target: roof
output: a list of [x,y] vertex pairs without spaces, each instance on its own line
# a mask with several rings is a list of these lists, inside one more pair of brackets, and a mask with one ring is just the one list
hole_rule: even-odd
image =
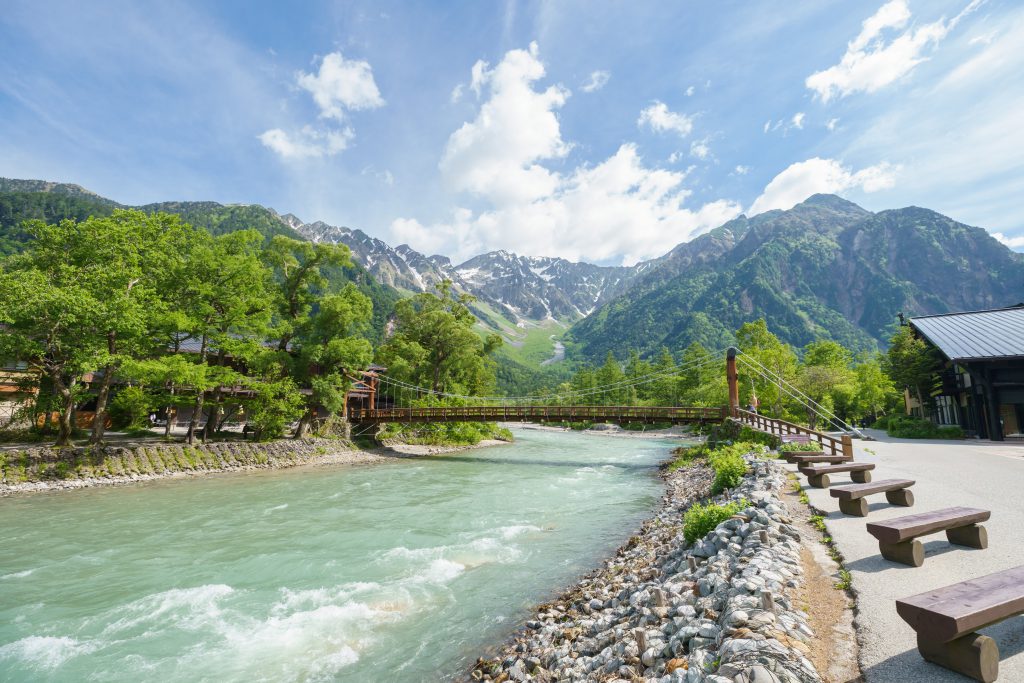
[[1019,305],[1008,308],[917,317],[909,319],[910,325],[918,331],[951,361],[993,360],[1011,358],[1024,358],[1024,306]]

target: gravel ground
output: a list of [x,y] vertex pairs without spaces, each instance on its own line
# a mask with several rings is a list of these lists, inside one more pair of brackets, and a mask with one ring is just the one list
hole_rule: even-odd
[[[890,506],[883,495],[869,497],[870,512],[867,518],[849,517],[839,513],[837,502],[825,489],[805,488],[813,506],[826,511],[826,523],[852,574],[858,609],[856,624],[861,645],[861,668],[868,682],[916,681],[934,683],[966,681],[965,677],[923,660],[917,651],[914,631],[897,615],[894,600],[1024,564],[1024,446],[968,441],[930,441],[890,439],[882,433],[871,431],[877,442],[855,441],[855,460],[876,463],[873,479],[908,478],[915,480],[913,508]],[[922,538],[926,553],[923,567],[914,568],[882,559],[876,540],[865,531],[865,523],[954,506],[976,507],[991,510],[992,518],[986,524],[990,545],[985,551],[950,545],[942,533]],[[1024,624],[1018,616],[981,631],[995,639],[1000,651],[1000,682],[1024,682]],[[832,485],[850,483],[844,475],[833,476]]]

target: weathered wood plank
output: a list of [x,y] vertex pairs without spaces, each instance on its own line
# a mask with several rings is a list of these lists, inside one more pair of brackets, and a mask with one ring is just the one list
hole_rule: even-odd
[[808,476],[819,476],[825,474],[830,474],[848,472],[852,472],[869,471],[875,469],[876,465],[872,463],[857,463],[845,463],[830,465],[815,465],[800,468],[801,472]]
[[950,529],[972,525],[988,520],[991,514],[988,510],[960,507],[954,507],[867,524],[867,531],[882,543],[892,544]]
[[914,480],[902,479],[888,479],[864,484],[853,484],[834,487],[830,489],[830,495],[841,500],[849,500],[856,499],[875,494],[908,488],[916,483]]
[[1024,612],[1024,565],[1009,569],[898,600],[896,604],[898,614],[916,631],[923,636],[944,643]]

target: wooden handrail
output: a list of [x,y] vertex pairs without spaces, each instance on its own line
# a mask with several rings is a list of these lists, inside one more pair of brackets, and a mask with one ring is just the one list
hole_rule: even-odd
[[675,423],[722,422],[727,414],[727,409],[714,407],[613,406],[541,406],[456,406],[409,408],[353,409],[349,414],[350,421],[360,423],[454,421],[579,421],[583,420],[606,421],[667,421]]
[[853,458],[852,440],[849,435],[845,434],[838,438],[791,422],[775,418],[770,418],[747,410],[737,409],[735,413],[735,420],[761,431],[771,434],[781,436],[789,434],[805,434],[817,440],[823,451],[828,448],[831,455],[841,454],[846,457]]

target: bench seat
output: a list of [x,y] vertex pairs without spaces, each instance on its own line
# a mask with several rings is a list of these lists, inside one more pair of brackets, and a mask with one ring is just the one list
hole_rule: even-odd
[[919,594],[896,602],[897,613],[917,632],[919,653],[927,660],[986,683],[997,680],[998,672],[998,649],[991,638],[974,632],[1024,612],[1024,565]]
[[979,523],[988,520],[991,514],[988,510],[960,507],[953,507],[867,524],[867,531],[878,540],[881,554],[887,559],[917,567],[923,565],[924,555],[923,546],[916,538],[945,530],[949,543],[982,549],[987,548],[987,531]]
[[871,481],[870,470],[875,469],[875,464],[871,463],[843,462],[838,464],[824,465],[811,465],[800,467],[800,472],[807,476],[810,485],[817,488],[827,488],[830,482],[829,475],[832,474],[849,472],[853,481],[857,483],[867,483]]
[[852,457],[842,455],[838,454],[834,455],[826,455],[822,453],[810,454],[812,453],[792,455],[789,461],[801,466],[805,465],[822,464],[838,464],[852,461]]
[[899,479],[888,479],[869,483],[838,486],[830,489],[830,495],[838,500],[841,511],[845,514],[865,517],[869,511],[866,496],[884,492],[889,503],[902,506],[909,507],[913,505],[914,500],[913,493],[908,489],[915,484],[915,480]]

